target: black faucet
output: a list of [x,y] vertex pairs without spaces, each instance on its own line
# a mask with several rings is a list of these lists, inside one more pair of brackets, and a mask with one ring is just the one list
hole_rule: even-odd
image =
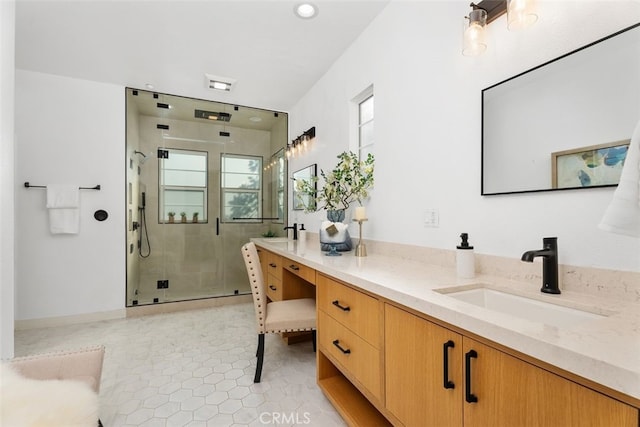
[[284,230],[292,229],[293,231],[293,240],[297,240],[297,223],[293,223],[293,226],[288,226],[284,227]]
[[528,251],[523,254],[521,260],[527,262],[533,262],[535,257],[543,257],[543,286],[540,292],[552,294],[559,294],[561,293],[558,282],[558,267],[557,244],[557,237],[545,237],[543,240],[543,249],[539,250]]

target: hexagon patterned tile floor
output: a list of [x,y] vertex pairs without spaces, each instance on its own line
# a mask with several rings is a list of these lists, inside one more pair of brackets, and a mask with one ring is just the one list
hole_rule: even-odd
[[260,384],[253,383],[256,361],[255,355],[257,342],[253,304],[241,304],[214,308],[58,327],[16,331],[16,356],[101,344],[105,345],[106,349],[100,396],[101,419],[105,427],[128,426],[168,427],[179,426],[345,426],[343,421],[317,386],[315,378],[315,356],[309,342],[287,346],[278,335],[266,335],[264,367]]

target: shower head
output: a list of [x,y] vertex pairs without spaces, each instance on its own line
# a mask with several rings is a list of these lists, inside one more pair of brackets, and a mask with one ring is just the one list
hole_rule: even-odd
[[142,156],[139,162],[140,165],[144,164],[147,160],[153,157],[153,153],[151,152],[147,154],[144,153],[136,150],[135,152],[134,150],[134,154],[138,154]]

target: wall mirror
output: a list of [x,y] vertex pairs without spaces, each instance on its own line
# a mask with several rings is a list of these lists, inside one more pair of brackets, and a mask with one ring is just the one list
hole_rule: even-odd
[[481,195],[488,195],[613,186],[617,185],[631,134],[640,116],[640,24],[636,24],[567,54],[482,90],[482,170]]
[[308,195],[299,193],[296,188],[296,182],[302,180],[306,181],[311,183],[313,187],[317,189],[315,178],[317,175],[317,164],[313,164],[293,173],[292,178],[294,182],[293,187],[293,210],[303,210],[307,207],[310,211],[315,209],[315,199]]

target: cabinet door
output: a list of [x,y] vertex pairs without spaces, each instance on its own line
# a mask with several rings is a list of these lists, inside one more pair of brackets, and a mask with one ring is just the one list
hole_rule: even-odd
[[[386,408],[406,426],[462,426],[462,336],[393,306],[385,304],[385,360]],[[449,383],[445,387],[446,379]]]
[[[465,401],[471,393],[478,401],[474,403],[464,402],[464,418],[465,426],[522,426],[562,426],[617,426],[638,427],[638,410],[615,400],[509,355],[464,337],[465,381],[470,380],[470,389],[465,389]],[[470,370],[467,372],[467,359]]]

